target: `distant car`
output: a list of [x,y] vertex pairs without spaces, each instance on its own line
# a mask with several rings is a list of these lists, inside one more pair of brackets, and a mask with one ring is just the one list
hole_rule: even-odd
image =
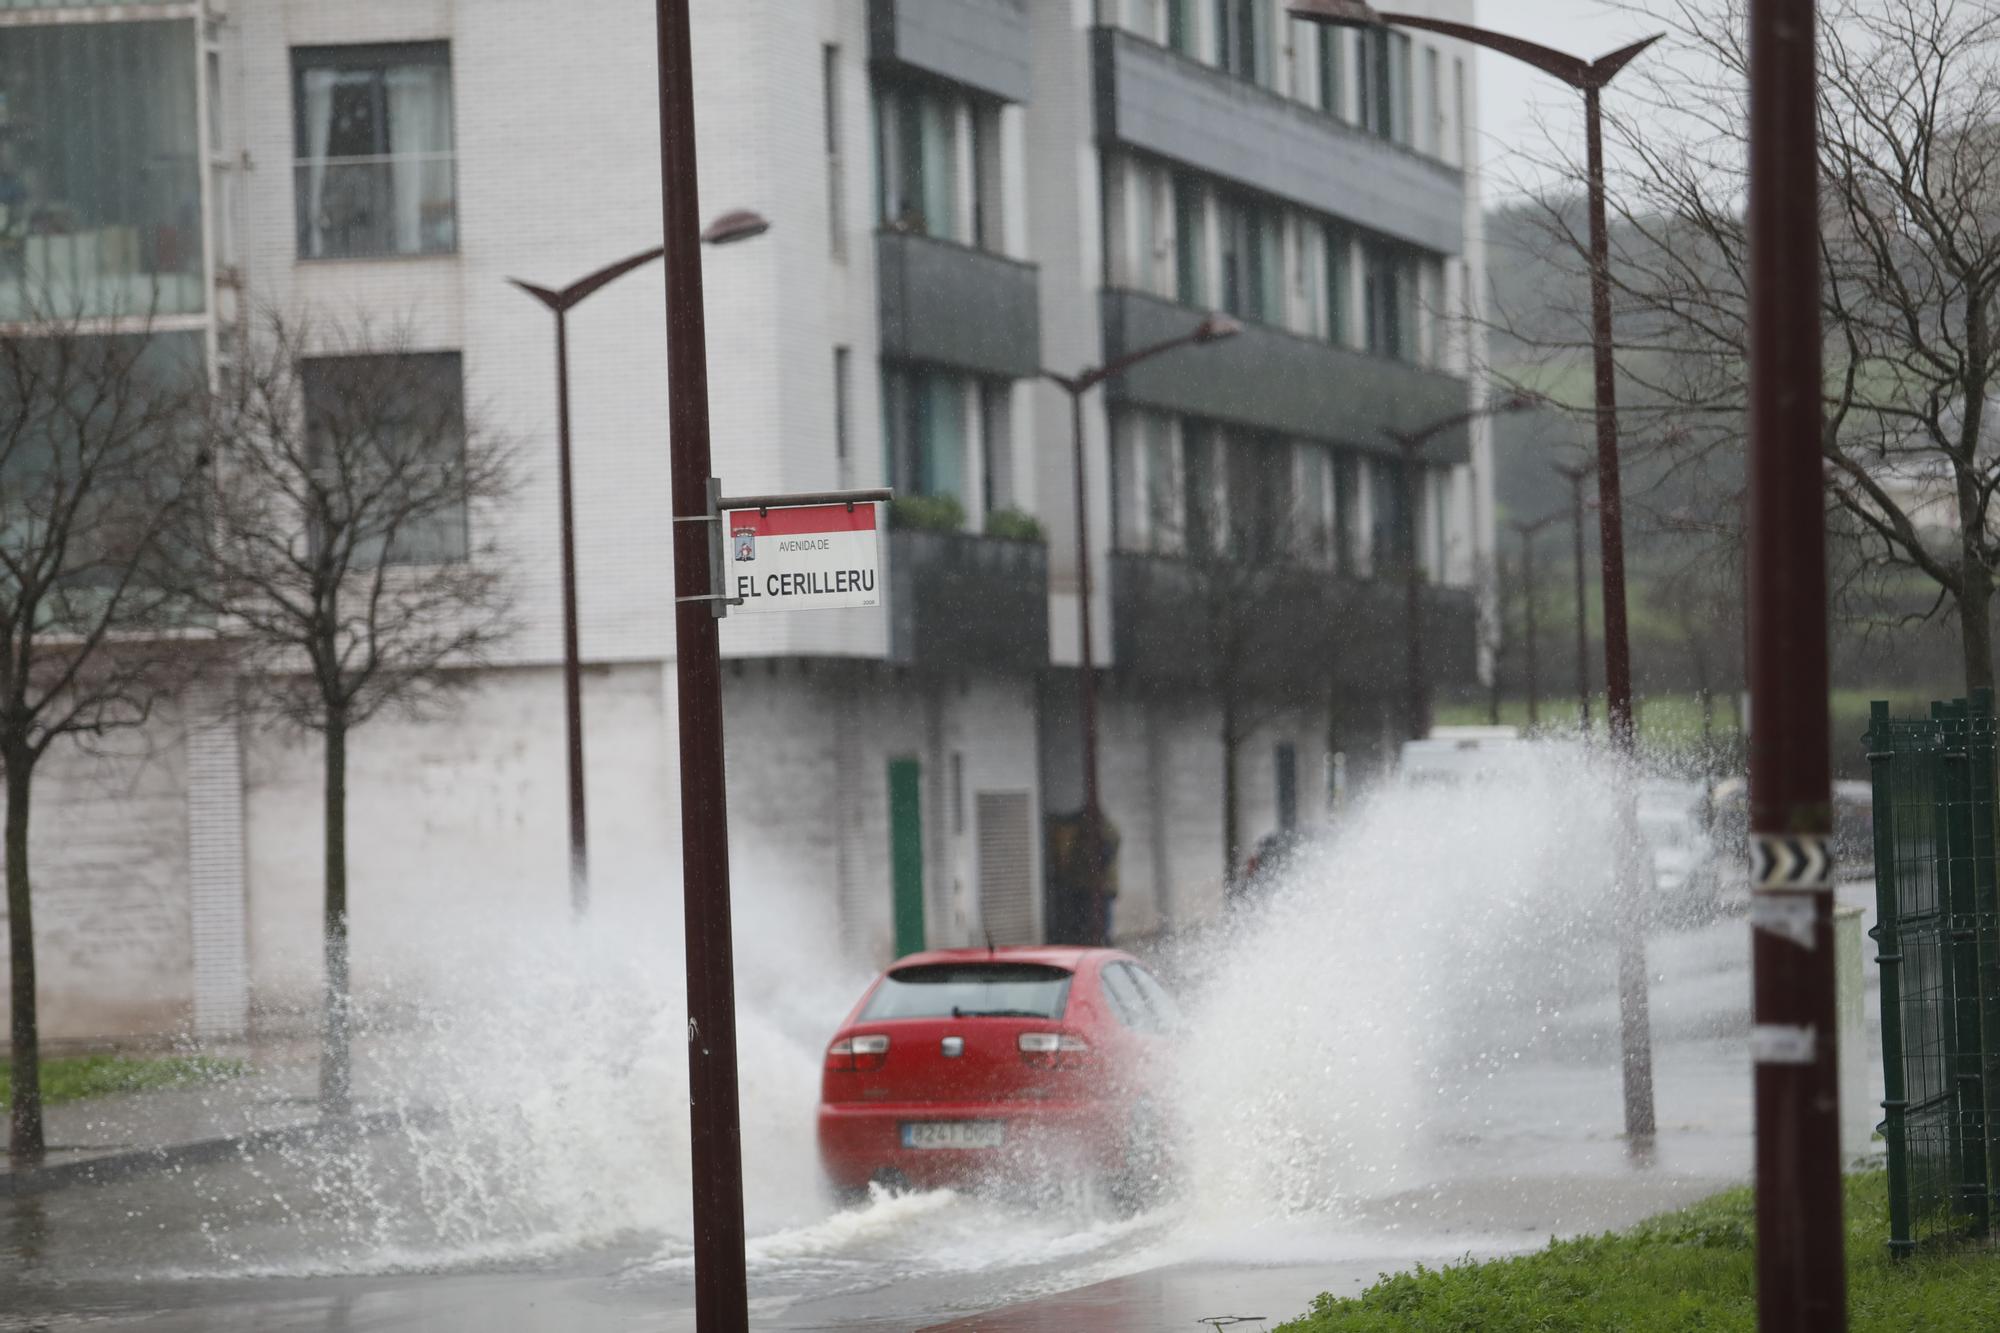
[[927,1188],[1054,1171],[1102,1180],[1119,1200],[1143,1204],[1167,1183],[1172,1129],[1152,1091],[1169,1075],[1181,1014],[1169,993],[1136,959],[1118,950],[1063,947],[938,950],[905,957],[877,978],[836,1032],[825,1053],[817,1141],[825,1174],[839,1195],[852,1198],[872,1184]]

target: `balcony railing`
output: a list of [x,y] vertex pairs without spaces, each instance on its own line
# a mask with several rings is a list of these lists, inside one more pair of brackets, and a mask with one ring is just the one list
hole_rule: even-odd
[[[1161,357],[1125,373],[1106,387],[1119,401],[1389,454],[1397,452],[1389,431],[1414,431],[1468,409],[1471,400],[1468,382],[1448,373],[1345,348],[1324,341],[1259,324],[1248,324],[1241,335],[1190,354]],[[1198,324],[1203,313],[1156,296],[1125,290],[1106,290],[1101,297],[1106,360],[1187,332]],[[1425,462],[1439,466],[1466,462],[1470,456],[1470,429],[1462,426],[1435,436],[1426,449]]]
[[1039,272],[1032,264],[912,232],[885,230],[878,233],[878,277],[882,356],[923,361],[990,376],[1017,378],[1034,376],[1040,371]]
[[898,664],[943,670],[976,668],[1025,674],[1046,669],[1049,657],[1047,548],[1043,543],[946,532],[896,530],[890,531],[890,659]]
[[[1399,688],[1407,657],[1406,586],[1396,577],[1361,580],[1340,577],[1325,569],[1293,564],[1236,565],[1226,561],[1121,553],[1111,556],[1112,635],[1118,671],[1136,684],[1191,689],[1238,688],[1306,703],[1323,700],[1330,688],[1379,693]],[[1435,685],[1469,683],[1477,674],[1477,604],[1472,591],[1428,585],[1424,589],[1426,667]]]

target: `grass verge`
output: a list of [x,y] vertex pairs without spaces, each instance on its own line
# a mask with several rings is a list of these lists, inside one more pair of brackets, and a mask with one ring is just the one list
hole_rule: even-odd
[[[243,1061],[198,1057],[134,1057],[110,1055],[89,1055],[44,1059],[40,1070],[44,1104],[61,1103],[114,1093],[140,1091],[218,1081],[243,1075],[248,1067]],[[11,1104],[11,1070],[0,1060],[0,1109]]]
[[[1282,1326],[1278,1333],[1600,1333],[1680,1333],[1685,1330],[1755,1330],[1756,1324],[1753,1254],[1754,1197],[1748,1188],[1722,1193],[1685,1210],[1652,1219],[1628,1231],[1567,1241],[1526,1256],[1387,1275],[1357,1298],[1320,1296],[1307,1316]],[[1850,1325],[1856,1333],[2000,1328],[2000,1252],[1987,1248],[1937,1249],[1897,1262],[1887,1254],[1886,1176],[1876,1171],[1849,1177],[1845,1191]]]

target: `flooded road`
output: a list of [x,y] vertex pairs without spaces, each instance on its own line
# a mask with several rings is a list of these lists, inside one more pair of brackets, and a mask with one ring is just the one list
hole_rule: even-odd
[[[861,982],[837,966],[762,935],[745,954],[743,1065],[751,1298],[760,1329],[911,1328],[1159,1267],[1268,1270],[1275,1317],[1298,1314],[1313,1292],[1396,1266],[1532,1248],[1557,1235],[1614,1227],[1747,1178],[1749,1168],[1748,931],[1739,918],[1653,936],[1649,952],[1661,1136],[1644,1152],[1623,1140],[1612,956],[1573,854],[1578,807],[1544,790],[1497,795],[1448,834],[1421,792],[1362,811],[1332,851],[1305,866],[1265,910],[1160,963],[1180,978],[1194,1014],[1183,1081],[1183,1189],[1157,1210],[1127,1217],[1083,1188],[1057,1199],[946,1191],[881,1196],[840,1211],[819,1186],[810,1133],[821,1044]],[[692,1328],[692,1277],[678,981],[632,947],[633,931],[604,931],[564,942],[536,965],[488,948],[483,968],[451,976],[452,1003],[407,1014],[374,1042],[357,1084],[408,1120],[384,1133],[0,1202],[0,1329],[421,1329]]]

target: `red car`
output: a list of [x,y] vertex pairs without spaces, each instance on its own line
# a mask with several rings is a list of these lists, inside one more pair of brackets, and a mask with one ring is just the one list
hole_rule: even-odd
[[1181,1015],[1167,990],[1132,957],[1116,950],[1067,947],[935,950],[902,958],[871,985],[826,1049],[817,1137],[824,1170],[838,1193],[851,1198],[873,1182],[900,1187],[929,1187],[1031,1173],[1084,1174],[1105,1181],[1122,1200],[1141,1203],[1163,1184],[1169,1125],[1152,1090],[1166,1073]]

